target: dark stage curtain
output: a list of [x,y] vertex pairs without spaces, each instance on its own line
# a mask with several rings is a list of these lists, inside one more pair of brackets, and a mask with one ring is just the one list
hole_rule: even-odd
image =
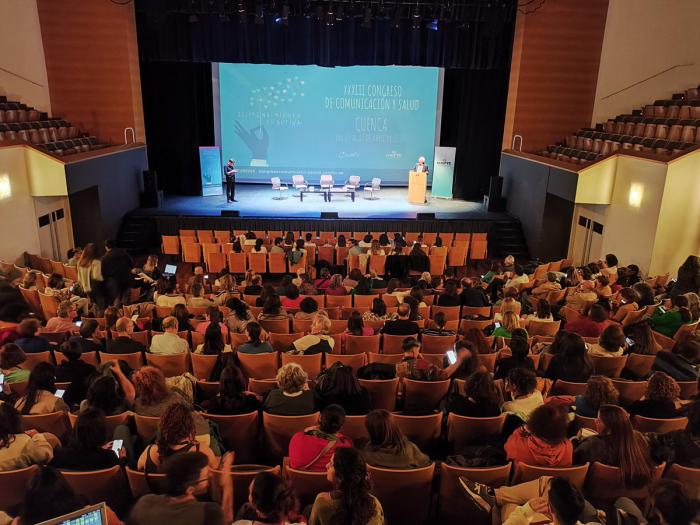
[[446,69],[444,79],[442,124],[441,131],[441,145],[456,147],[455,171],[453,187],[454,197],[470,200],[480,200],[488,191],[490,177],[498,175],[508,89],[509,68],[485,70]]
[[384,16],[376,12],[369,28],[362,27],[363,17],[347,16],[330,26],[311,13],[302,17],[304,2],[290,2],[297,15],[290,16],[287,26],[275,22],[268,8],[262,24],[255,24],[251,15],[252,3],[242,0],[248,10],[248,23],[240,23],[238,16],[232,13],[228,18],[220,16],[216,2],[202,2],[194,23],[189,20],[193,2],[186,0],[135,0],[140,54],[142,60],[290,64],[315,64],[324,66],[377,65],[410,65],[479,69],[507,66],[510,60],[510,49],[518,0],[473,0],[466,5],[456,1],[455,14],[460,20],[440,21],[436,32],[425,25],[434,15],[426,15],[416,30],[412,26],[407,5],[402,7],[401,16],[395,20],[391,11]]
[[212,91],[211,64],[203,63],[141,62],[142,93],[148,155],[150,168],[157,171],[159,188],[168,193],[187,195],[201,195],[201,182],[198,147],[214,145],[213,95]]

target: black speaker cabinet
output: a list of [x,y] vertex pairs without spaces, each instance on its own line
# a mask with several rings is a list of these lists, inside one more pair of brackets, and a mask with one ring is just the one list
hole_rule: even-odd
[[225,217],[239,217],[241,213],[237,210],[221,210],[220,215],[220,216]]
[[487,211],[496,212],[504,211],[505,207],[505,203],[502,197],[503,185],[504,178],[497,176],[495,176],[490,178],[489,192],[487,202]]
[[338,219],[338,212],[321,212],[320,218],[323,219]]
[[152,194],[157,192],[158,188],[157,179],[157,172],[154,170],[147,170],[143,171],[144,193],[148,194]]

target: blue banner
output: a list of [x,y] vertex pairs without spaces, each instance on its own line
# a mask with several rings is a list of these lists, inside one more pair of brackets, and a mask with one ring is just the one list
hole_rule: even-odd
[[445,147],[439,146],[435,148],[435,157],[431,193],[432,197],[437,197],[451,199],[453,195],[454,161],[455,159],[456,148],[452,147]]
[[268,182],[272,176],[288,180],[295,174],[303,175],[311,182],[317,183],[322,173],[331,173],[339,184],[352,175],[359,175],[363,183],[376,176],[382,179],[382,183],[407,185],[407,171],[412,169],[420,156],[424,156],[429,167],[433,165],[439,68],[384,66],[327,67],[221,63],[219,68],[220,88],[221,136],[224,159],[235,158],[238,171],[237,181]]
[[217,146],[199,147],[200,167],[202,186],[202,196],[215,195],[219,195],[223,194],[222,179],[222,172],[223,168],[221,160],[221,149]]

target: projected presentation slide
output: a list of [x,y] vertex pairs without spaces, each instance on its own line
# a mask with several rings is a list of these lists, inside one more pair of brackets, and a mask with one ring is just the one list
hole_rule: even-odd
[[363,184],[375,177],[382,178],[382,184],[406,185],[408,172],[415,164],[420,155],[432,169],[434,154],[439,68],[386,66],[382,67],[364,66],[327,68],[316,66],[293,66],[220,63],[219,68],[222,157],[236,159],[237,182],[270,182],[270,177],[279,177],[288,183],[295,174],[304,175],[309,183],[317,183],[321,174],[332,174],[336,183],[341,184],[351,175],[359,175]]

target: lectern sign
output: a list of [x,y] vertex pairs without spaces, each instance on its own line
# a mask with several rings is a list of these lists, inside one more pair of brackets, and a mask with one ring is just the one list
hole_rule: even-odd
[[432,185],[432,197],[446,198],[451,199],[453,196],[454,163],[456,148],[452,147],[443,147],[437,146],[435,150]]

